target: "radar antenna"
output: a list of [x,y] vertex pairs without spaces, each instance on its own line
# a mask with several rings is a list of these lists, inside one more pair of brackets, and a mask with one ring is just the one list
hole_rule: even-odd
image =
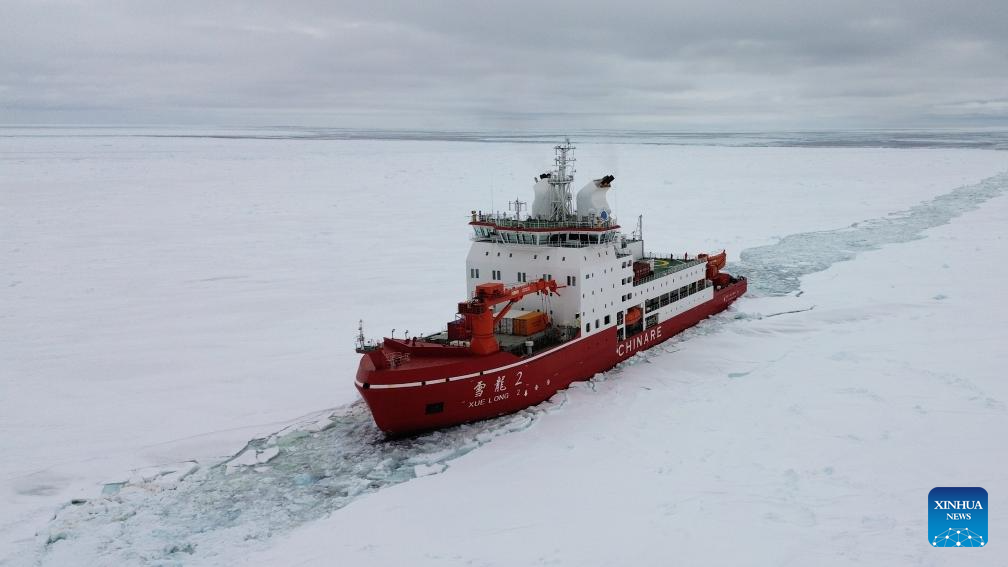
[[527,202],[519,200],[517,196],[515,201],[509,201],[509,210],[515,210],[515,220],[521,221],[521,211],[523,208],[527,208]]

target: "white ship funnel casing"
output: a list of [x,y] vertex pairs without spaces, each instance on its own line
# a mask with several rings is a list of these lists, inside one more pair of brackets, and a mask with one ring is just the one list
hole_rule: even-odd
[[578,217],[594,217],[603,220],[608,220],[611,216],[612,212],[606,198],[606,193],[610,188],[610,183],[613,179],[612,176],[607,176],[601,179],[594,180],[585,185],[577,194],[576,199]]
[[531,217],[538,218],[546,219],[551,218],[553,209],[552,204],[553,198],[548,176],[538,180],[534,186],[534,199],[531,208]]

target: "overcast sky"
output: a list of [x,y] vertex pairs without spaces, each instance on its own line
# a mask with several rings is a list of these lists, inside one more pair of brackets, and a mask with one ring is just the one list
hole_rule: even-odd
[[136,1],[1,1],[0,6],[0,123],[89,123],[292,124],[339,127],[440,128],[747,130],[851,128],[1008,127],[1008,0],[743,1],[691,0],[596,2],[589,0],[466,2],[375,0],[370,2]]

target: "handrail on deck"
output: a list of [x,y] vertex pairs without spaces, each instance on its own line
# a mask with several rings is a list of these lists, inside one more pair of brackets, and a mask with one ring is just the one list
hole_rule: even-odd
[[496,214],[476,213],[472,215],[472,223],[489,223],[504,229],[554,229],[558,230],[571,229],[619,228],[616,217],[605,220],[587,217],[576,217],[559,221],[542,219],[529,218],[522,220]]
[[[681,260],[672,258],[670,259],[681,263],[676,264],[652,273],[638,280],[634,281],[633,285],[638,286],[655,280],[688,268],[704,263],[705,260],[694,259],[692,260]],[[665,258],[657,257],[653,259],[663,259]]]

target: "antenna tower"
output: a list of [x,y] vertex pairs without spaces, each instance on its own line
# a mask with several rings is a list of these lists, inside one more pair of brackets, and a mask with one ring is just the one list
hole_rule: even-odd
[[552,196],[552,220],[563,221],[573,214],[571,185],[575,169],[572,164],[576,161],[573,155],[574,148],[568,136],[563,144],[555,146],[556,155],[555,159],[556,173],[549,178]]
[[515,201],[509,201],[509,210],[515,210],[515,220],[521,220],[520,215],[523,208],[527,209],[527,202],[519,200],[517,196]]

